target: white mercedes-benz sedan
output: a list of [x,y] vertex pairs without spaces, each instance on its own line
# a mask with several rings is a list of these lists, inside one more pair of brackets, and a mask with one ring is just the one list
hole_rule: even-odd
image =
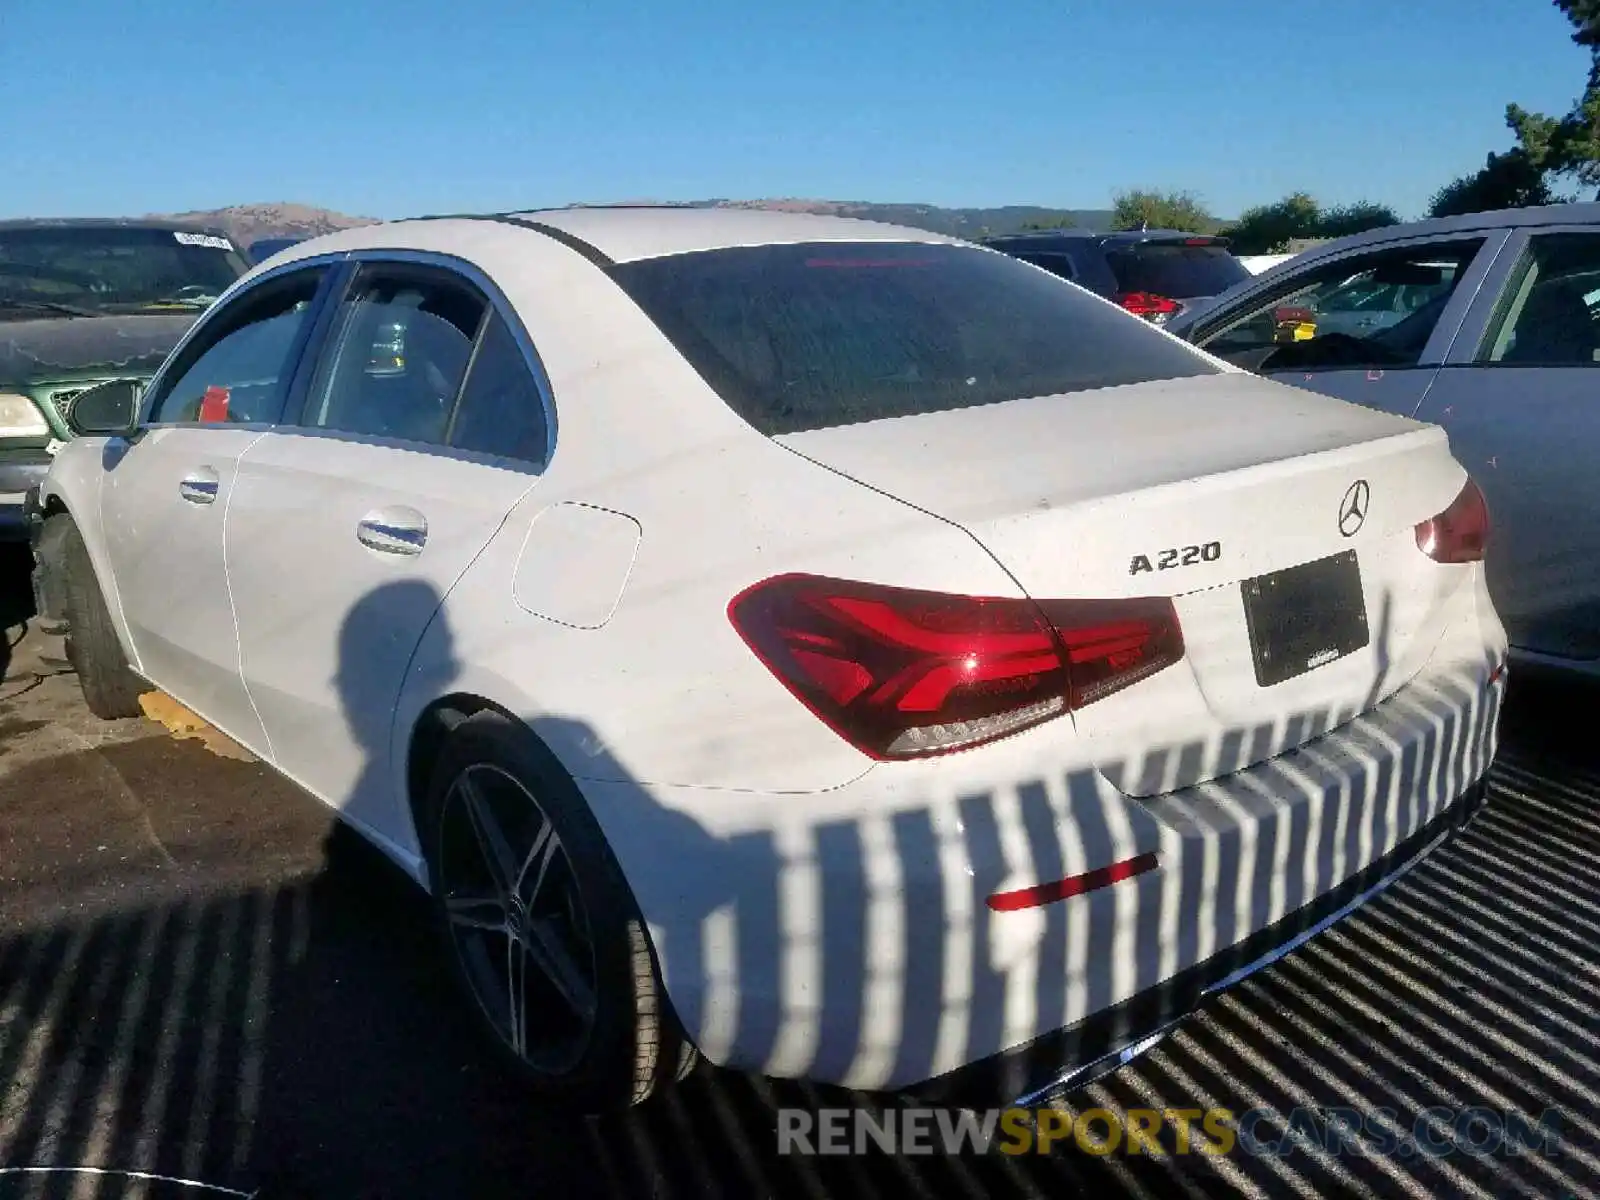
[[1495,746],[1507,645],[1482,575],[1489,513],[1438,428],[1282,386],[1232,368],[1034,265],[927,232],[841,219],[746,210],[636,207],[411,220],[345,231],[292,246],[241,280],[201,319],[146,388],[110,382],[76,400],[70,441],[31,501],[40,610],[64,632],[89,705],[103,717],[129,715],[149,687],[170,693],[329,806],[428,890],[469,1021],[539,1097],[593,1111],[640,1101],[697,1061],[968,1105],[1036,1099],[1124,1062],[1227,984],[1290,950],[1404,871],[1476,811]]

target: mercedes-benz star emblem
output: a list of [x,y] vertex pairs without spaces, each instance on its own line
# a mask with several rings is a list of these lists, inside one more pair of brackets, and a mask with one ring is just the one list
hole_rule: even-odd
[[1370,485],[1363,479],[1355,482],[1348,488],[1341,502],[1339,510],[1338,523],[1341,534],[1346,537],[1351,537],[1360,530],[1364,523],[1368,511],[1370,499]]

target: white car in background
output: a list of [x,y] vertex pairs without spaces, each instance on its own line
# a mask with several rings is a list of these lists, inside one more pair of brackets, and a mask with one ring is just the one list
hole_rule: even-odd
[[1244,255],[1238,256],[1240,263],[1253,275],[1259,275],[1291,259],[1296,256],[1289,254],[1264,254],[1262,255]]
[[78,430],[34,500],[41,611],[63,622],[89,704],[104,717],[131,714],[147,684],[171,693],[334,809],[431,893],[453,969],[488,1044],[544,1098],[587,1110],[638,1102],[695,1061],[965,1103],[1031,1099],[1124,1061],[1210,993],[1284,952],[1394,877],[1474,812],[1495,747],[1506,641],[1483,584],[1484,505],[1437,428],[1311,395],[1233,370],[1108,303],[1016,259],[914,229],[789,213],[636,208],[421,220],[346,231],[290,247],[231,290],[175,351],[148,390],[106,384],[74,405]]

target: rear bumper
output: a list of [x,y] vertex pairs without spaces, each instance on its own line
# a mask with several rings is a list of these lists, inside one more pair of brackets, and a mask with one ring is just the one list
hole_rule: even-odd
[[1147,991],[1073,1026],[903,1090],[927,1102],[980,1109],[1005,1104],[1029,1108],[1086,1086],[1153,1047],[1212,998],[1271,965],[1372,900],[1469,825],[1487,803],[1487,781],[1479,779],[1459,799],[1388,854],[1286,918]]
[[[711,1062],[741,1070],[980,1106],[1004,1103],[1086,1077],[1187,1013],[1243,967],[1271,958],[1391,876],[1475,810],[1495,751],[1505,682],[1497,632],[1488,627],[1381,704],[1288,752],[1192,787],[1136,801],[1114,790],[1098,769],[1062,761],[1066,743],[1045,726],[975,752],[867,774],[835,790],[801,795],[578,781],[628,878],[654,940],[670,1000],[686,1031]],[[1018,911],[993,911],[986,900],[998,891],[1064,878],[1152,852],[1158,869],[1070,899]]]

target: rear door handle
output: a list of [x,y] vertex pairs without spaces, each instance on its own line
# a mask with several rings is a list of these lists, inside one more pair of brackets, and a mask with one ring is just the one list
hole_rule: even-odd
[[365,516],[357,525],[357,538],[362,544],[379,553],[409,556],[420,554],[426,545],[428,530],[427,522],[421,513],[408,507],[401,506],[373,511]]
[[179,483],[179,493],[182,499],[195,504],[208,505],[214,502],[219,492],[220,481],[216,471],[209,467],[201,467],[184,477]]

